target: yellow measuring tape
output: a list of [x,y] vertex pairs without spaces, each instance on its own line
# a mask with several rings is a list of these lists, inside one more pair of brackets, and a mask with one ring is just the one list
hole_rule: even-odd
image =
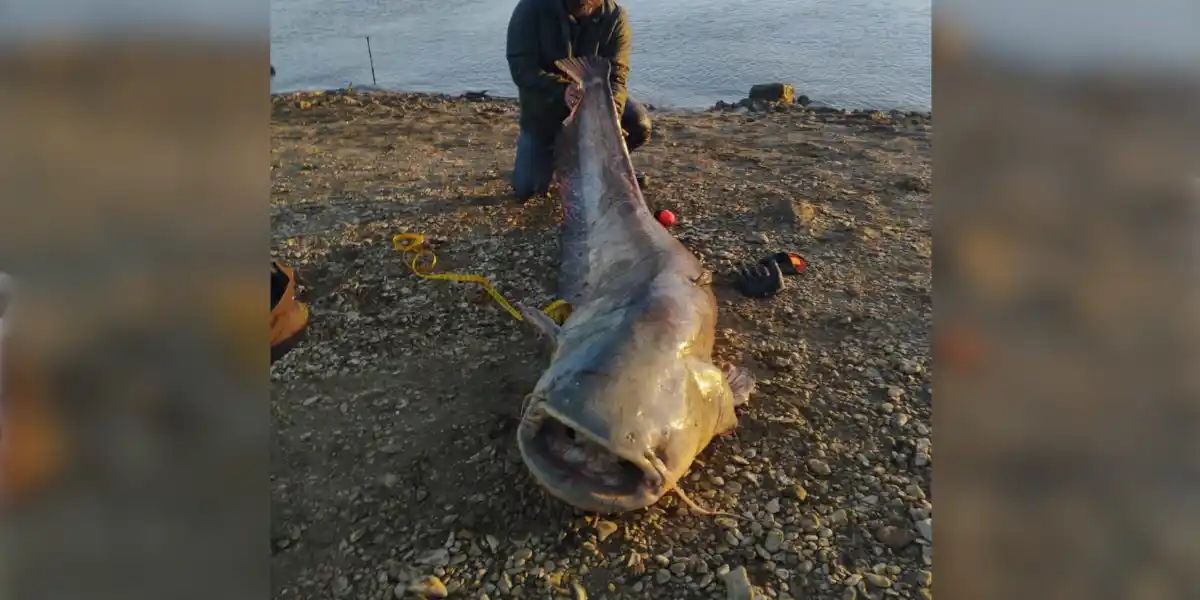
[[[406,233],[397,235],[392,238],[394,248],[408,257],[407,265],[414,274],[425,279],[444,280],[479,284],[496,302],[517,320],[524,321],[523,317],[494,287],[487,279],[479,275],[451,273],[431,273],[437,263],[437,258],[434,252],[425,246],[425,238],[422,234]],[[542,311],[560,326],[571,313],[571,306],[561,298],[549,304]]]

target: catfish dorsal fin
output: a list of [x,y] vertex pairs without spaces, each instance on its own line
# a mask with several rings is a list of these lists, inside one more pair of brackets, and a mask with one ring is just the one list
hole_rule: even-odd
[[581,87],[585,89],[604,83],[610,78],[611,64],[609,60],[601,57],[593,56],[586,56],[558,60],[555,64],[559,69]]

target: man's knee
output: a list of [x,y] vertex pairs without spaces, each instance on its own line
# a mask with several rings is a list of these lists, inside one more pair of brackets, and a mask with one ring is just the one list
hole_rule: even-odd
[[648,110],[643,104],[627,98],[622,117],[622,128],[627,132],[626,142],[627,146],[631,151],[649,142],[652,134],[652,123]]

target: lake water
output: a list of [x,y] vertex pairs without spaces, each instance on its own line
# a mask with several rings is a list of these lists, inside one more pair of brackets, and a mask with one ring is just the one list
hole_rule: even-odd
[[[931,105],[930,33],[931,7],[928,0],[623,0],[634,33],[630,90],[639,99],[663,106],[704,109],[719,100],[735,101],[746,96],[752,84],[779,81],[788,82],[815,101],[838,107],[928,110]],[[504,55],[507,21],[517,0],[271,0],[271,54],[278,73],[272,83],[273,91],[337,88],[349,81],[359,85],[372,83],[365,36],[369,36],[380,88],[457,94],[469,90],[488,90],[494,95],[515,96]]]

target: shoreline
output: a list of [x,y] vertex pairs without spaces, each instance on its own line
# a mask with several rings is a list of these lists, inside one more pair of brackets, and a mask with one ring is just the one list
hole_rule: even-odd
[[[798,111],[806,110],[819,113],[839,113],[849,115],[884,113],[893,115],[914,116],[932,119],[932,110],[919,110],[895,108],[850,108],[831,106],[815,100],[807,104],[752,103],[748,97],[735,101],[719,100],[711,106],[704,108],[691,108],[645,104],[651,112],[665,114],[687,114],[720,111],[735,111],[740,107],[748,108],[750,112],[770,112],[783,110]],[[483,92],[468,91],[458,94],[396,90],[367,85],[352,85],[350,89],[342,88],[331,88],[320,90],[303,90],[270,92],[273,101],[280,98],[297,98],[343,95],[347,94],[407,97],[423,97],[442,100],[469,100]],[[484,98],[475,101],[490,101],[517,104],[517,97],[486,94]]]

